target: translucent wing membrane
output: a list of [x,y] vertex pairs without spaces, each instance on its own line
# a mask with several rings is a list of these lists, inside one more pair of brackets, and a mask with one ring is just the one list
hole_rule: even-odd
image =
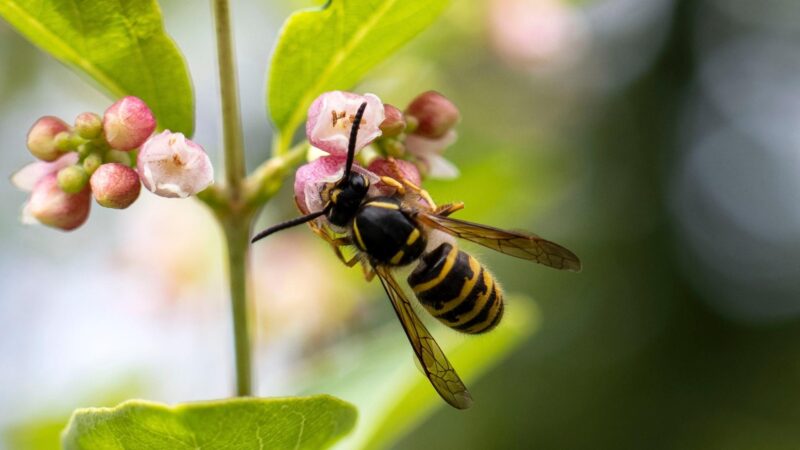
[[386,267],[376,267],[375,269],[389,297],[417,358],[430,382],[443,399],[455,408],[462,409],[470,408],[472,402],[472,397],[437,343],[417,316],[402,290]]
[[577,256],[568,249],[533,234],[503,230],[489,226],[426,213],[419,213],[417,217],[422,223],[453,235],[508,255],[533,261],[557,269],[576,271],[580,271],[581,264]]

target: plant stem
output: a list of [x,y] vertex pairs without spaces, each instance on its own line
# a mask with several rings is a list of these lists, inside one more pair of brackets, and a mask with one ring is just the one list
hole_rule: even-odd
[[236,75],[235,60],[230,23],[230,12],[228,0],[213,0],[216,29],[218,58],[223,127],[223,140],[225,151],[225,165],[227,186],[233,198],[238,200],[240,191],[241,181],[245,175],[245,169],[242,131]]
[[242,184],[245,174],[245,169],[241,119],[239,110],[237,85],[228,0],[213,0],[217,45],[222,113],[226,181],[227,207],[222,210],[217,210],[217,216],[220,220],[226,237],[229,270],[228,270],[236,365],[236,392],[239,397],[252,395],[251,339],[247,285],[247,266],[250,228],[253,215],[243,204],[241,196]]
[[233,325],[236,373],[236,396],[251,396],[253,391],[251,357],[250,306],[248,302],[247,284],[249,237],[250,232],[249,219],[243,222],[235,219],[224,226],[228,252],[228,266],[229,284],[231,299],[231,310]]

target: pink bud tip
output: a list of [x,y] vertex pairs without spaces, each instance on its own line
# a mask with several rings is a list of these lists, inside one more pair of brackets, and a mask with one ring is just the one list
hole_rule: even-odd
[[208,156],[202,147],[188,139],[181,133],[173,133],[167,130],[159,134],[154,135],[144,143],[138,155],[137,162],[137,170],[142,182],[147,189],[159,196],[173,198],[177,197],[184,198],[202,191],[213,182],[213,168]]
[[397,108],[389,104],[384,104],[384,114],[385,118],[383,122],[381,123],[380,128],[384,137],[396,137],[406,129],[406,122],[403,113]]
[[105,207],[119,209],[124,209],[131,205],[138,198],[141,187],[139,176],[134,169],[119,163],[102,164],[94,173],[90,179],[91,189],[97,203]]
[[361,121],[356,142],[356,152],[381,135],[380,125],[384,120],[384,108],[379,98],[372,94],[358,95],[353,93],[340,91],[325,92],[314,100],[308,111],[308,119],[306,123],[306,133],[310,143],[315,147],[334,155],[346,155],[352,123],[358,109],[363,102],[367,102],[367,106]]
[[67,194],[59,188],[56,173],[51,173],[40,180],[34,188],[24,211],[24,215],[32,217],[42,224],[67,231],[77,228],[87,220],[90,209],[90,190],[88,186],[78,193],[74,194]]
[[408,106],[405,113],[414,117],[418,120],[418,125],[414,133],[432,139],[437,139],[443,136],[457,124],[460,119],[460,113],[456,106],[445,97],[437,92],[433,91],[428,91],[416,97]]
[[36,121],[29,131],[27,137],[27,146],[30,151],[35,157],[44,161],[53,161],[59,158],[64,152],[59,149],[56,145],[55,138],[60,132],[69,132],[69,126],[59,118],[51,116],[44,116]]
[[152,112],[142,100],[136,97],[128,96],[117,101],[106,110],[103,119],[103,128],[107,141],[112,148],[128,151],[140,147],[150,136],[156,128],[156,122]]

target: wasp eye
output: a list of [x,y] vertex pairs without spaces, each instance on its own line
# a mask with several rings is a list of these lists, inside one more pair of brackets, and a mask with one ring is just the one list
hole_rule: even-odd
[[349,182],[350,186],[357,192],[365,192],[369,186],[369,182],[367,178],[361,174],[355,172],[351,174]]

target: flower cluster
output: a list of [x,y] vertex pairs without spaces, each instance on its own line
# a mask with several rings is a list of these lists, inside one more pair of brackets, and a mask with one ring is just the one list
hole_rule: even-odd
[[46,116],[37,120],[27,134],[27,146],[32,155],[39,159],[20,170],[12,176],[12,182],[19,188],[31,194],[23,210],[23,223],[39,223],[64,230],[72,230],[83,224],[88,218],[92,197],[103,207],[119,209],[127,208],[138,198],[142,182],[148,190],[164,197],[186,197],[204,190],[213,180],[213,169],[205,151],[179,133],[173,133],[168,130],[154,135],[156,121],[151,110],[141,99],[129,96],[118,100],[107,109],[102,117],[94,113],[86,112],[76,116],[73,127],[57,117]]
[[[342,175],[352,123],[358,108],[363,102],[367,103],[356,141],[357,162],[352,169],[368,176],[373,183],[374,193],[384,194],[395,188],[379,183],[380,177],[402,178],[419,187],[424,177],[439,178],[452,178],[458,176],[458,169],[441,156],[444,150],[456,141],[455,126],[460,119],[460,112],[445,96],[433,91],[425,92],[413,99],[403,111],[389,104],[383,104],[379,98],[372,94],[361,95],[339,91],[321,94],[309,108],[306,132],[311,145],[325,154],[321,157],[299,168],[296,173],[294,188],[297,204],[303,212],[319,211],[323,206],[319,193],[323,184],[335,181]],[[357,153],[372,143],[374,151]]]

